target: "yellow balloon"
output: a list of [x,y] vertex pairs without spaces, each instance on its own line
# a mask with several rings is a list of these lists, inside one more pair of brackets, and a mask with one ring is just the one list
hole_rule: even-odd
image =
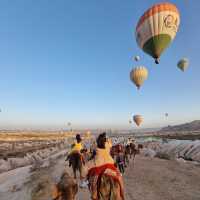
[[141,126],[140,125],[143,121],[143,117],[140,115],[135,115],[134,114],[133,119],[137,126]]
[[146,79],[147,79],[148,75],[148,71],[145,67],[141,66],[140,66],[138,67],[137,67],[131,70],[130,74],[130,78],[134,84],[135,84],[138,89],[140,89],[140,88],[143,84]]

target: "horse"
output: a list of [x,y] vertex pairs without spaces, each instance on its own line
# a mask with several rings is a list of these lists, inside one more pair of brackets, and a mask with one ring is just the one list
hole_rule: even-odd
[[77,178],[76,173],[76,171],[79,171],[80,177],[81,180],[82,178],[82,169],[84,164],[85,164],[83,159],[83,155],[82,157],[81,153],[77,152],[74,152],[69,155],[67,161],[68,159],[70,164],[68,165],[72,166],[74,176],[75,180]]
[[132,153],[130,145],[126,145],[125,148],[124,156],[125,158],[125,164],[129,164],[129,158],[132,158]]
[[115,179],[105,175],[102,175],[100,179],[98,180],[97,187],[97,192],[98,200],[123,200],[123,197],[121,197],[120,192],[120,186],[118,182]]
[[117,175],[119,172],[115,171],[116,172],[105,169],[106,173],[104,172],[102,172],[98,175],[90,175],[88,176],[89,188],[91,195],[91,199],[94,200],[98,199],[99,200],[124,200],[123,184],[122,177]]
[[61,177],[60,182],[59,180],[58,184],[54,185],[52,195],[53,200],[75,200],[76,195],[78,191],[78,186],[74,178],[73,178],[66,172],[64,172]]
[[59,182],[56,184],[50,175],[52,171],[50,171],[46,169],[42,169],[38,171],[37,171],[31,175],[30,183],[29,181],[28,184],[30,189],[31,187],[31,195],[30,199],[33,200],[44,200],[48,199],[57,200],[75,200],[75,197],[78,191],[78,186],[75,180],[65,171],[63,173],[61,177]]
[[140,149],[144,148],[143,147],[143,145],[142,144],[138,144],[138,146],[136,149],[136,145],[132,143],[130,145],[131,150],[131,154],[133,157],[133,165],[134,163],[134,162],[136,155],[140,153]]

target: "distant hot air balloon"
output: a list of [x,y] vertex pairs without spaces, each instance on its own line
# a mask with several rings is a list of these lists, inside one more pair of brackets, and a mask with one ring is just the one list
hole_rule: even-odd
[[134,84],[135,84],[138,89],[140,89],[140,88],[146,79],[147,79],[148,75],[148,71],[145,67],[141,66],[137,67],[131,70],[130,74],[130,78]]
[[177,64],[178,68],[182,70],[183,71],[185,71],[188,67],[189,63],[189,59],[185,58],[182,58]]
[[140,125],[143,121],[143,119],[141,115],[135,115],[134,114],[133,119],[137,126],[141,126]]
[[135,36],[136,34],[136,40],[140,48],[155,59],[155,63],[157,64],[159,63],[159,59],[162,53],[169,45],[175,37],[179,27],[180,21],[180,17],[179,12],[177,8],[174,4],[165,2],[163,3],[155,4],[144,13],[139,20],[137,24],[136,29]]
[[135,61],[139,61],[140,59],[140,57],[139,56],[135,56],[134,59]]

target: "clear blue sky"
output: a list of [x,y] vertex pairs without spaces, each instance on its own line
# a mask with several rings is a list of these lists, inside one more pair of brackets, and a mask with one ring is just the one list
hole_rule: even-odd
[[[116,128],[130,128],[128,121],[134,113],[142,114],[145,119],[143,127],[153,127],[184,122],[200,118],[200,29],[199,25],[200,15],[200,0],[184,0],[170,1],[177,5],[181,14],[181,22],[179,31],[173,43],[162,55],[160,65],[155,65],[152,58],[142,52],[137,46],[134,35],[135,27],[139,18],[148,7],[159,1],[153,0],[100,0],[56,0],[44,0],[40,1],[30,0],[16,0],[12,1],[2,0],[0,6],[0,104],[2,111],[0,115],[0,127],[64,127],[70,120],[74,128],[93,128],[97,127]],[[139,93],[129,79],[129,71],[138,64],[146,66],[149,71],[149,77]],[[179,58],[187,56],[190,60],[190,66],[184,74],[175,67]],[[139,64],[130,59],[134,55],[138,55],[142,58]],[[164,116],[165,111],[169,113],[168,121]]]

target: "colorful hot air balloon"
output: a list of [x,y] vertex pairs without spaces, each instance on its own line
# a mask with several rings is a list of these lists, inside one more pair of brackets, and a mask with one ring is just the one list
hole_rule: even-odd
[[182,70],[183,71],[185,71],[187,68],[189,64],[189,59],[186,58],[182,58],[177,64],[178,68]]
[[159,58],[164,50],[166,49],[175,37],[180,23],[180,17],[179,12],[177,8],[174,4],[165,2],[166,3],[161,3],[153,5],[150,9],[147,10],[139,20],[139,21],[136,27],[136,40],[140,48],[145,52],[150,55],[155,59],[155,63],[158,64],[159,62]]
[[134,114],[133,119],[137,126],[141,126],[140,125],[143,121],[143,119],[141,115],[135,115]]
[[139,56],[135,56],[134,59],[135,61],[139,61],[140,59],[140,57]]
[[141,66],[139,66],[131,70],[130,74],[130,78],[132,81],[137,87],[139,89],[146,79],[147,79],[148,75],[148,71],[145,67]]

